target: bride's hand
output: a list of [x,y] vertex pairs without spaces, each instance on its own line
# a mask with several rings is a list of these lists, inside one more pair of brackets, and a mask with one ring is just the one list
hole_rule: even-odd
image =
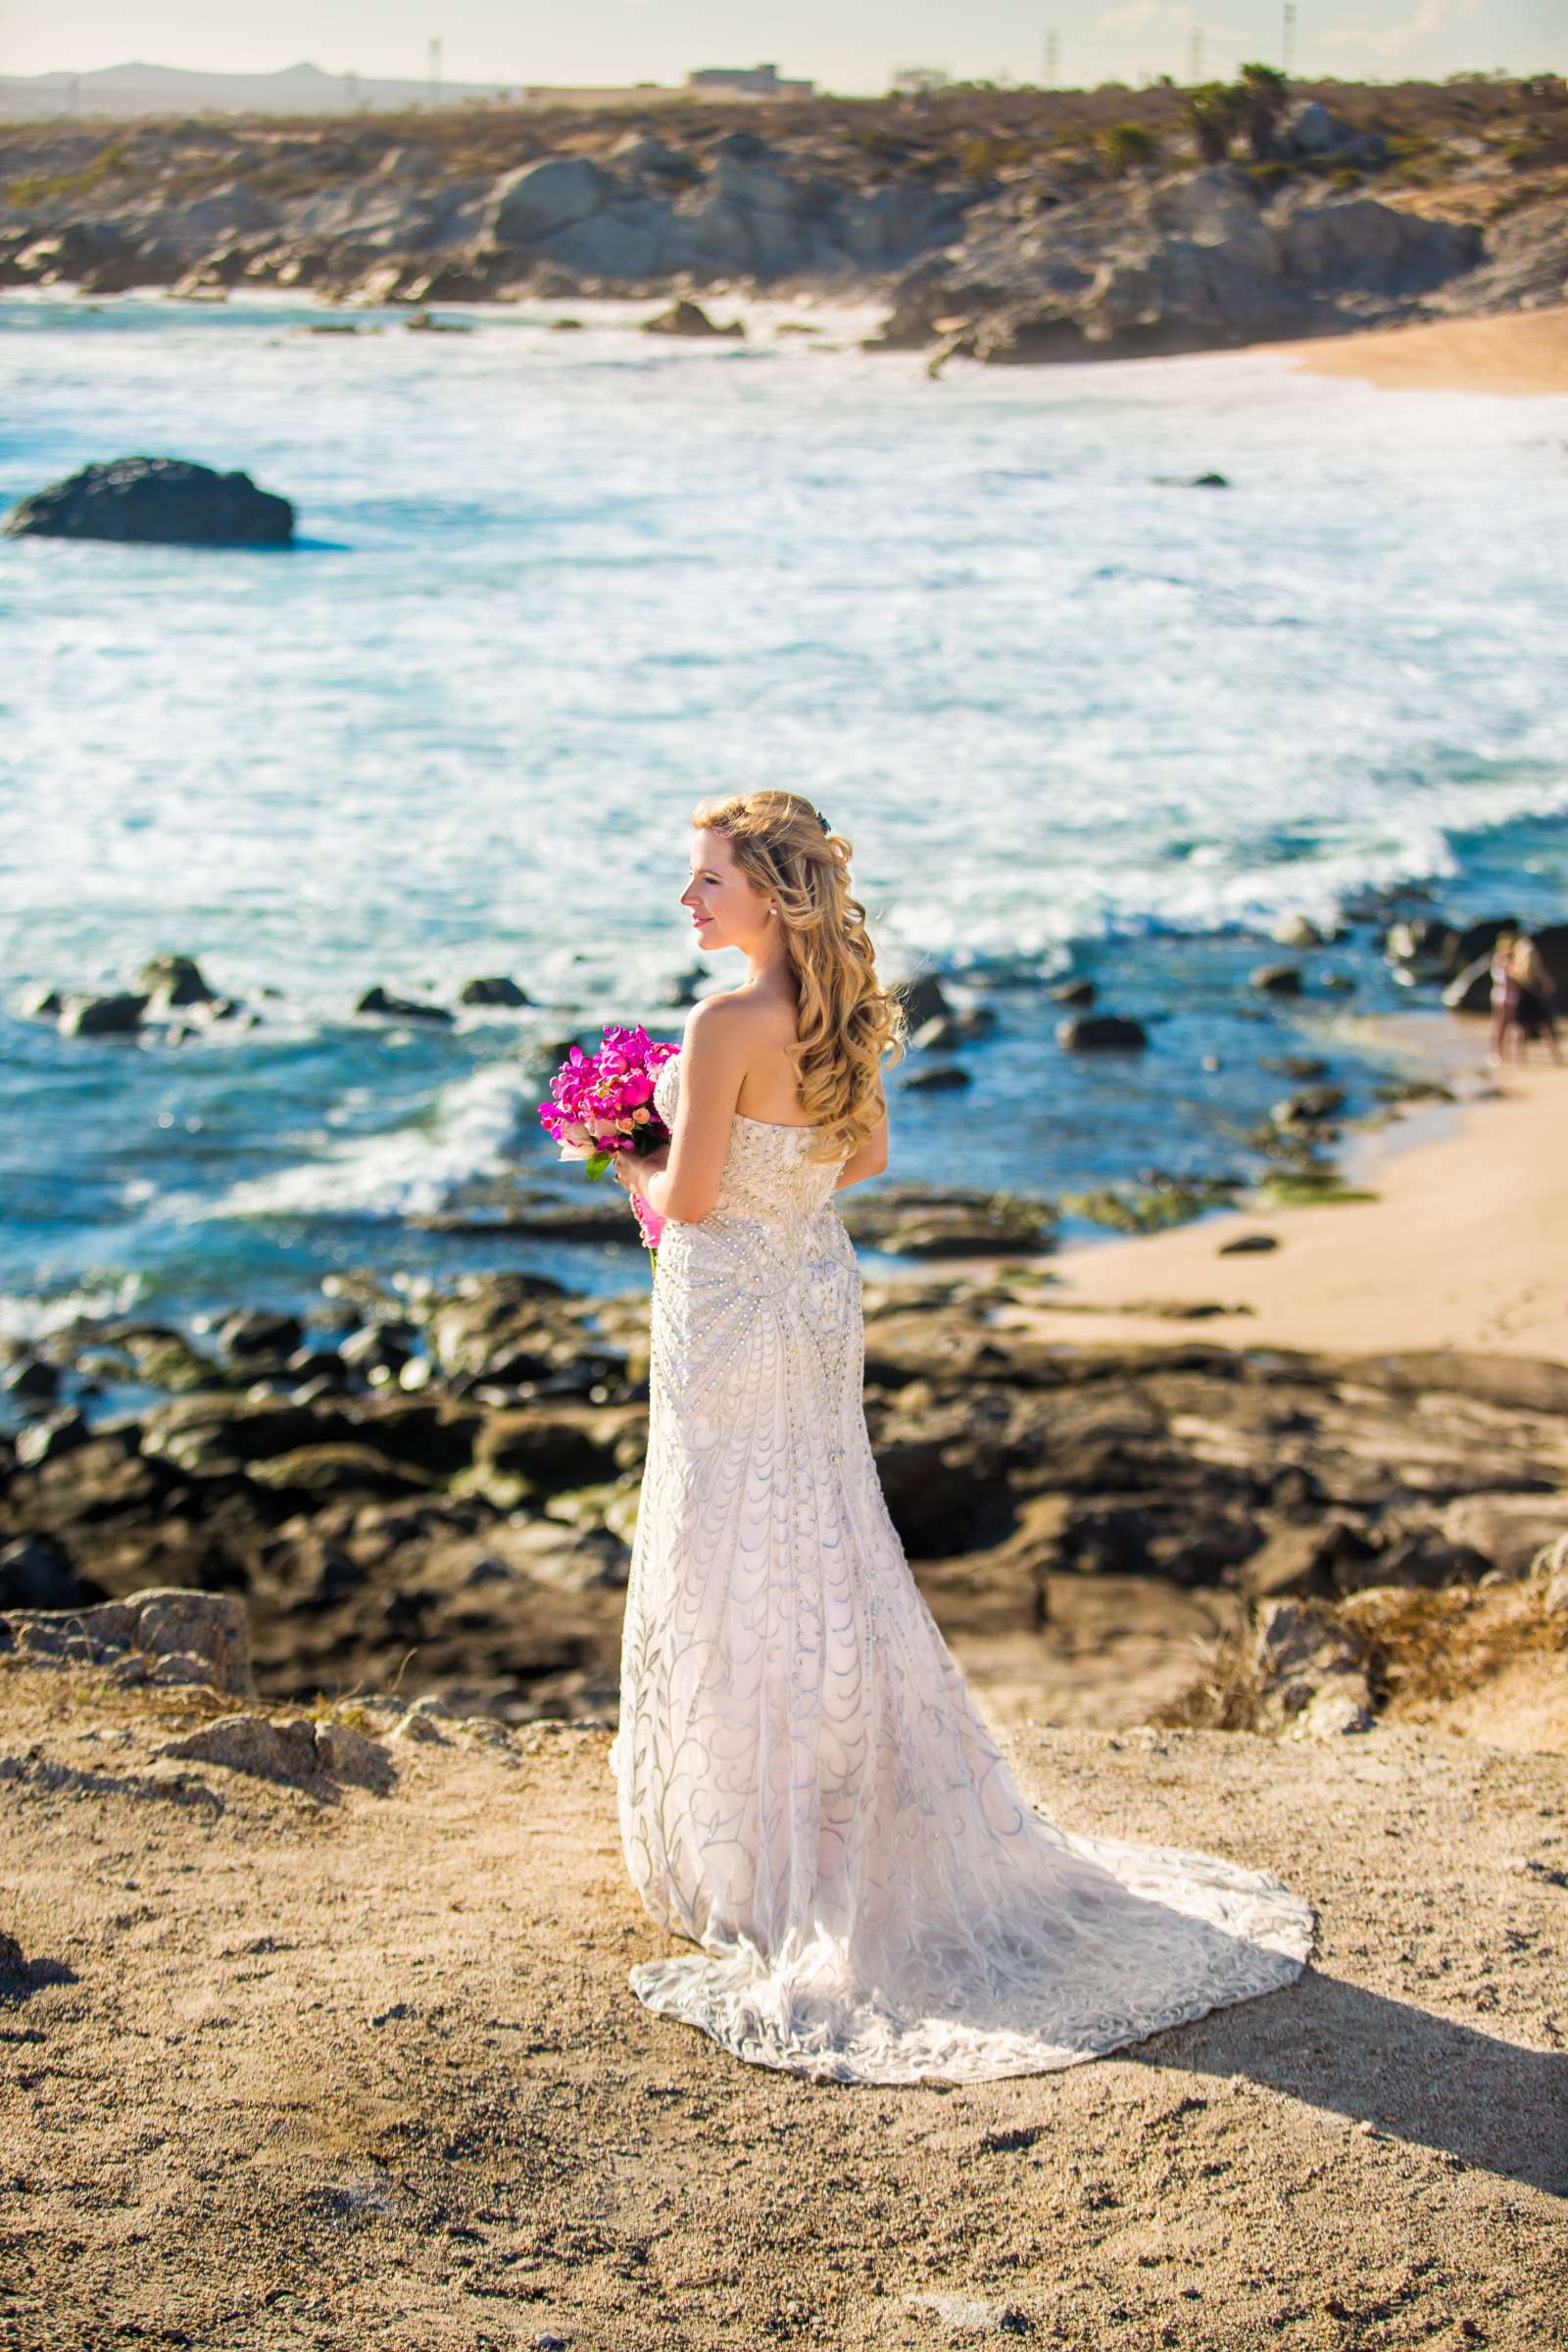
[[668,1152],[666,1148],[655,1153],[640,1155],[630,1152],[618,1152],[612,1157],[611,1172],[628,1193],[642,1193],[650,1177],[663,1169],[667,1165]]

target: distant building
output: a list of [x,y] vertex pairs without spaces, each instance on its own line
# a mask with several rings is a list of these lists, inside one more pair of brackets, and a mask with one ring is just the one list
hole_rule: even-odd
[[808,79],[786,79],[780,77],[775,64],[765,63],[749,69],[715,68],[696,70],[687,74],[688,89],[739,96],[778,99],[808,98],[814,93],[814,83]]

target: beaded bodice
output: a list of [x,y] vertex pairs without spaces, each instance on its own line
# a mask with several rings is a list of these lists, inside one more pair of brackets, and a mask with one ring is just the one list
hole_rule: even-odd
[[[812,1238],[811,1227],[832,1202],[842,1159],[830,1162],[811,1158],[808,1146],[813,1128],[760,1121],[735,1113],[717,1198],[702,1228],[764,1228],[759,1238],[770,1250]],[[673,1129],[682,1064],[678,1055],[663,1063],[655,1082],[654,1104],[667,1125]],[[665,1235],[673,1237],[678,1221],[666,1220]]]

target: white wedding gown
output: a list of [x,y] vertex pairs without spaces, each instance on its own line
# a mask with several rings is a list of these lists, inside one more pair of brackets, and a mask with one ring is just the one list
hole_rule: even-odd
[[[649,2010],[699,2027],[743,2061],[855,2082],[965,2082],[1065,2068],[1293,1981],[1310,1955],[1315,1912],[1277,1877],[1201,1852],[1066,1833],[1036,1812],[1019,1790],[913,1579],[886,1507],[864,1421],[860,1270],[833,1199],[837,1168],[807,1157],[807,1131],[736,1115],[716,1206],[701,1223],[665,1223],[653,1290],[650,1434],[622,1637],[620,1724],[610,1752],[628,1872],[653,1920],[699,1948],[631,1967],[629,1984]],[[680,1062],[662,1067],[654,1099],[672,1124]]]

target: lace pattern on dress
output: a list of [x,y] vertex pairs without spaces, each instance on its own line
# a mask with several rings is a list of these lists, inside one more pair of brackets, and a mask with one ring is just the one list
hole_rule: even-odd
[[[859,1266],[833,1200],[838,1166],[809,1159],[805,1130],[735,1118],[715,1208],[699,1223],[665,1221],[652,1298],[649,1447],[632,1556],[622,1643],[620,1727],[610,1749],[623,1848],[632,1881],[653,1920],[698,1949],[631,1967],[629,1985],[651,2011],[697,2026],[744,2061],[846,2082],[973,2081],[1064,2068],[1293,1981],[1310,1954],[1315,1913],[1275,1875],[1188,1849],[1066,1834],[1025,1799],[914,1582],[886,1505],[865,1424]],[[671,1124],[680,1077],[678,1058],[660,1070],[655,1101]]]

